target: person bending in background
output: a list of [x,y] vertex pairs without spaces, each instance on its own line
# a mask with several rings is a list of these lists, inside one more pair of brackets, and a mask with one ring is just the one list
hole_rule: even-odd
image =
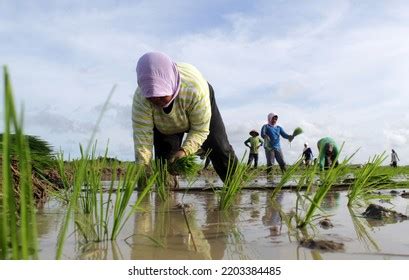
[[263,126],[261,130],[261,136],[265,142],[264,146],[265,150],[267,165],[267,175],[271,173],[272,167],[274,163],[274,159],[276,159],[279,165],[282,172],[286,171],[286,165],[281,148],[280,143],[280,136],[291,141],[295,138],[291,135],[287,134],[281,126],[277,125],[278,116],[273,113],[269,113],[267,117],[268,123]]
[[[150,52],[143,55],[138,61],[136,69],[138,86],[133,97],[132,113],[133,135],[136,164],[150,165],[153,147],[155,152],[155,158],[167,160],[171,162],[183,157],[194,154],[201,148],[206,151],[210,149],[209,157],[215,170],[221,179],[225,181],[229,164],[236,166],[238,160],[232,147],[229,142],[221,115],[216,104],[213,88],[193,65],[185,63],[175,63],[165,54],[158,52]],[[173,181],[168,187],[177,189],[177,181],[175,176]],[[182,142],[185,133],[187,133],[186,139]]]
[[248,133],[251,135],[244,143],[246,146],[250,148],[250,151],[248,160],[247,165],[249,165],[249,167],[254,159],[254,168],[257,168],[258,164],[258,154],[259,146],[260,148],[263,144],[263,140],[262,140],[258,137],[259,135],[258,131],[252,130]]
[[321,172],[322,170],[330,168],[332,165],[334,163],[335,167],[338,166],[338,159],[339,149],[337,145],[333,139],[329,137],[327,137],[320,139],[317,143],[317,145],[319,153],[319,164]]

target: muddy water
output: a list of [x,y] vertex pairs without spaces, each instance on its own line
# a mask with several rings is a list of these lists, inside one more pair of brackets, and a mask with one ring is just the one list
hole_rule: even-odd
[[[325,229],[318,225],[319,219],[313,222],[314,227],[309,227],[304,233],[298,232],[298,236],[335,241],[345,244],[343,250],[335,252],[300,247],[293,231],[289,231],[276,205],[269,202],[271,190],[243,190],[231,210],[222,212],[217,210],[217,196],[211,191],[195,191],[175,192],[167,202],[161,202],[154,192],[143,203],[144,211],[133,215],[115,242],[84,243],[71,225],[64,249],[63,259],[409,259],[409,221],[386,224],[376,220],[367,220],[360,215],[366,208],[349,209],[346,205],[347,199],[345,191],[332,192],[328,194],[322,205],[325,215],[331,220],[333,227]],[[58,234],[64,215],[65,207],[52,199],[38,214],[40,246],[40,259],[54,259]],[[373,201],[378,204],[405,214],[409,214],[409,200],[396,195],[390,202]],[[283,191],[276,200],[283,212],[287,214],[294,210],[296,199],[295,192]],[[183,210],[180,204],[187,206]]]

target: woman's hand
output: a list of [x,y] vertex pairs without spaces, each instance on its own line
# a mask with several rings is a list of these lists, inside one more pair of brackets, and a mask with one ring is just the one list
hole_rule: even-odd
[[170,159],[170,161],[169,159],[170,163],[172,163],[177,160],[188,155],[186,153],[183,149],[181,149],[175,153]]

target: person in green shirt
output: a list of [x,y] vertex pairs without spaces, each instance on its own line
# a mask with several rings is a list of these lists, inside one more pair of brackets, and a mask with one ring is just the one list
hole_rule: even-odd
[[247,163],[250,167],[254,159],[254,168],[257,168],[258,162],[258,149],[263,145],[263,141],[259,137],[258,138],[259,134],[256,130],[251,130],[249,134],[251,135],[251,137],[247,139],[244,143],[246,146],[250,148],[250,151],[249,158]]
[[319,151],[319,163],[320,169],[321,171],[325,169],[327,169],[331,167],[334,161],[336,161],[335,164],[335,168],[338,164],[338,159],[339,149],[337,145],[333,139],[329,137],[326,137],[321,139],[317,142],[317,146]]

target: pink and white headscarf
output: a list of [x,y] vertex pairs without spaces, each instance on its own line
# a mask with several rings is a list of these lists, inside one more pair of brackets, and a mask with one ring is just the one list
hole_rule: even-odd
[[268,124],[271,124],[273,117],[278,116],[276,114],[271,112],[272,113],[269,113],[267,118],[268,120]]
[[146,98],[157,97],[172,96],[171,101],[164,106],[166,107],[175,99],[179,91],[180,85],[180,75],[177,69],[176,63],[175,63],[165,54],[158,52],[150,52],[143,55],[138,61],[136,69],[138,86],[140,87],[142,95]]

